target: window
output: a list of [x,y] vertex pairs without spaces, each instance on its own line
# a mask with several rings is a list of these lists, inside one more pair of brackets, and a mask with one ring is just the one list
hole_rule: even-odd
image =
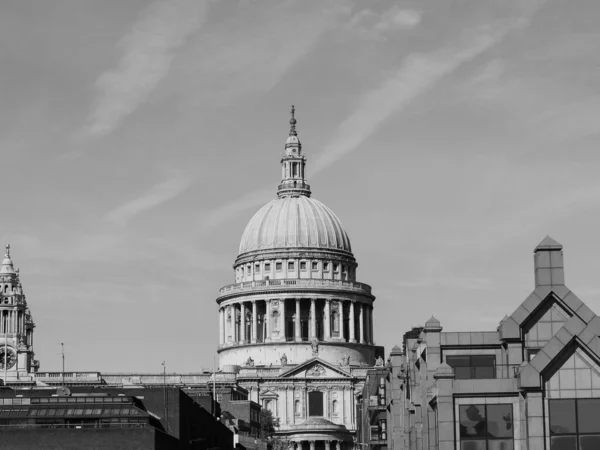
[[280,262],[276,262],[276,269],[277,271],[281,271],[282,269],[282,263]]
[[508,450],[513,450],[513,425],[512,404],[474,404],[459,406],[460,434],[461,446],[461,450],[495,450],[499,449]]
[[537,354],[540,350],[539,348],[535,349],[528,349],[527,352],[528,356],[528,360],[531,361]]
[[333,265],[334,272],[336,272],[336,274],[339,270],[339,264],[335,263]]
[[292,270],[293,272],[294,268],[294,263],[293,261],[289,261],[288,264],[288,270]]
[[319,391],[312,391],[308,393],[309,407],[309,416],[323,416],[323,393]]
[[496,378],[495,363],[495,355],[448,355],[446,358],[446,363],[454,369],[455,377],[457,379],[491,379]]
[[339,407],[338,400],[333,400],[332,405],[332,412],[334,416],[338,416],[339,414]]
[[551,449],[581,450],[594,449],[600,448],[600,421],[597,419],[600,414],[600,399],[593,399],[563,399],[549,400],[550,429],[551,443]]
[[312,264],[312,270],[314,271],[318,270],[318,263],[317,261],[313,261]]
[[265,263],[264,268],[265,272],[269,272],[271,270],[270,265],[270,263]]
[[329,264],[330,263],[326,262],[324,263],[323,264],[323,270],[325,271],[329,271]]
[[301,403],[299,399],[296,399],[294,403],[294,412],[295,416],[301,416],[302,411],[301,408]]
[[255,273],[260,273],[260,265],[261,264],[257,263],[255,265]]
[[304,271],[306,270],[306,261],[301,261],[300,264],[300,269]]
[[246,271],[248,275],[251,273],[251,265],[247,265],[247,271]]

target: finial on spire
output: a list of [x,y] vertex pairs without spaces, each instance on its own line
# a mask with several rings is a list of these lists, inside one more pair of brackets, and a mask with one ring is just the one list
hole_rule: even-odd
[[5,257],[8,258],[10,258],[10,244],[6,244],[5,249],[6,249],[5,253]]
[[291,118],[289,122],[290,124],[290,130],[289,135],[292,136],[296,136],[297,134],[295,127],[295,126],[297,122],[295,118],[295,107],[293,104],[291,107]]

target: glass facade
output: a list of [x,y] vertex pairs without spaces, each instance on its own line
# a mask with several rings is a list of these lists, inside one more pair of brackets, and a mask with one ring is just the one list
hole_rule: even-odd
[[448,355],[446,358],[446,363],[454,369],[455,377],[457,379],[491,379],[496,378],[496,364],[495,355]]
[[600,449],[600,399],[555,399],[549,401],[550,428],[551,450],[596,450]]
[[578,348],[567,360],[556,373],[552,375],[546,384],[546,390],[548,398],[552,399],[561,398],[585,398],[600,397],[600,374],[598,367],[590,357]]
[[553,303],[548,308],[525,333],[525,342],[527,348],[542,348],[558,331],[570,317],[568,313],[561,307],[557,304]]
[[459,406],[460,434],[460,438],[461,450],[513,450],[514,446],[514,433],[512,404],[473,404]]

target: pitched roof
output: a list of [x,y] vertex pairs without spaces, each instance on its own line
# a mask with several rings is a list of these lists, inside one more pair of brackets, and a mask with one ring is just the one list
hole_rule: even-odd
[[541,250],[562,250],[563,246],[555,240],[549,236],[548,235],[535,247],[534,252]]

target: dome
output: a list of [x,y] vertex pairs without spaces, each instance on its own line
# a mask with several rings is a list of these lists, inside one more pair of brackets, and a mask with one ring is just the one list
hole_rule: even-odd
[[260,250],[295,248],[309,248],[335,250],[351,253],[350,241],[346,232],[337,216],[326,206],[316,199],[302,195],[282,197],[271,201],[261,208],[252,218],[247,225],[242,237],[239,249],[239,254]]

